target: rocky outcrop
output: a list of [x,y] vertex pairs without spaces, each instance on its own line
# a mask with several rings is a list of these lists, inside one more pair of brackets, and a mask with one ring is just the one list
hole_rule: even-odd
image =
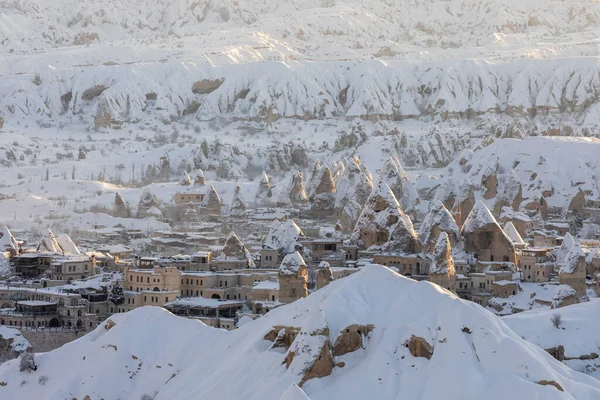
[[330,340],[326,340],[322,346],[316,358],[310,367],[306,371],[302,379],[298,385],[301,387],[307,381],[314,378],[318,378],[325,377],[330,375],[334,367],[334,363],[332,355]]
[[317,268],[316,275],[316,286],[318,290],[326,286],[334,280],[334,276],[330,267],[330,264],[324,261],[321,261]]
[[405,215],[388,185],[380,181],[374,188],[362,211],[350,239],[362,248],[372,248],[379,247],[385,251],[395,251],[411,253],[419,252],[420,247],[412,222],[409,217]]
[[85,101],[90,101],[99,96],[106,90],[106,87],[102,85],[97,85],[95,86],[90,88],[84,91],[82,95],[81,94],[81,99]]
[[296,172],[292,174],[290,182],[287,188],[281,191],[279,199],[277,203],[280,206],[291,206],[297,208],[302,208],[308,204],[308,200],[307,195],[304,188],[303,181],[303,176],[300,171],[296,171]]
[[196,94],[207,94],[211,93],[220,87],[224,83],[224,78],[222,79],[214,79],[216,80],[205,79],[195,82],[192,87],[192,92]]
[[250,255],[246,247],[243,243],[237,236],[233,231],[228,236],[225,243],[221,253],[216,259],[223,260],[243,260],[248,259]]
[[126,203],[125,202],[122,196],[119,192],[115,192],[114,209],[114,217],[127,218],[128,218],[130,213]]
[[311,215],[314,217],[323,217],[330,216],[334,209],[335,203],[335,199],[336,187],[331,170],[327,165],[318,170],[318,175],[312,183],[313,187],[310,191],[312,193],[309,198],[311,210]]
[[233,199],[230,207],[229,214],[231,217],[240,218],[245,218],[247,214],[246,213],[246,209],[247,207],[241,191],[241,187],[238,185],[235,190]]
[[212,185],[207,195],[204,199],[203,204],[204,211],[206,215],[209,220],[219,220],[221,216],[222,203],[220,197],[215,189]]
[[263,171],[257,192],[255,197],[257,205],[267,205],[272,203],[271,199],[273,195],[270,182],[270,179],[266,172],[267,171]]
[[300,379],[299,386],[314,378],[329,376],[335,367],[342,368],[346,366],[344,362],[335,363],[335,358],[355,351],[364,347],[365,339],[375,327],[371,325],[359,325],[355,324],[344,328],[337,337],[333,346],[330,339],[330,329],[326,326],[308,331],[296,327],[278,325],[265,334],[264,339],[272,342],[270,349],[282,348],[287,351],[283,362],[288,370],[292,370],[298,373]]
[[548,386],[553,386],[558,390],[562,392],[564,391],[564,390],[560,384],[555,381],[549,380],[542,380],[535,383],[545,386],[550,385]]
[[417,357],[423,357],[429,359],[433,356],[433,348],[424,338],[412,335],[410,339],[407,343],[406,346],[409,350],[412,356]]
[[75,36],[73,40],[73,44],[77,46],[78,45],[88,45],[94,42],[98,42],[100,41],[98,33],[94,32],[83,32],[76,35]]
[[336,339],[333,346],[333,356],[340,356],[360,349],[363,345],[363,337],[366,337],[374,329],[374,325],[358,325],[354,324],[349,326],[342,330],[340,334]]

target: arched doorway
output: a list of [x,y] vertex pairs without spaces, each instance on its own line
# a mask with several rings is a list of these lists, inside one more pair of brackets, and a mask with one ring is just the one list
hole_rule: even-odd
[[80,319],[78,319],[76,323],[76,327],[79,328],[81,328],[83,324],[82,320]]
[[210,297],[213,299],[219,299],[220,301],[221,297],[219,294],[215,293]]
[[56,318],[52,318],[49,322],[49,327],[59,327],[60,325],[60,323],[58,319]]
[[158,292],[161,290],[157,287],[154,287],[153,291]]

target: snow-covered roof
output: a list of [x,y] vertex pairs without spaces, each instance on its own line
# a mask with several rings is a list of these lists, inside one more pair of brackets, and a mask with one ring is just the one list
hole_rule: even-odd
[[277,281],[266,280],[260,282],[255,285],[254,284],[253,290],[279,290],[279,282]]

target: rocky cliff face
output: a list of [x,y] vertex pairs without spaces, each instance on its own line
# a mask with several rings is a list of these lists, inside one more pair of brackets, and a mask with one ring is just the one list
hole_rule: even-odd
[[[3,79],[0,107],[6,122],[28,117],[51,121],[80,115],[91,123],[97,118],[119,124],[135,123],[152,115],[159,119],[188,116],[201,120],[209,120],[221,117],[272,122],[284,118],[308,120],[339,117],[378,121],[436,117],[441,120],[470,119],[486,116],[506,116],[526,124],[515,132],[526,130],[528,121],[551,119],[558,114],[572,116],[579,124],[548,126],[536,133],[550,135],[591,134],[599,108],[597,99],[600,92],[600,69],[593,59],[581,59],[576,62],[561,60],[521,60],[504,64],[488,64],[475,61],[465,61],[411,64],[396,62],[382,63],[378,61],[297,64],[290,66],[275,62],[245,65],[215,66],[206,64],[176,63],[67,69],[45,68],[31,75],[26,74]],[[220,85],[210,91],[193,90],[201,78],[219,80]],[[514,123],[497,124],[495,135],[515,137]],[[297,165],[308,162],[300,149],[287,149]],[[276,166],[280,161],[274,159],[269,162]],[[285,170],[290,167],[284,164],[277,167]]]

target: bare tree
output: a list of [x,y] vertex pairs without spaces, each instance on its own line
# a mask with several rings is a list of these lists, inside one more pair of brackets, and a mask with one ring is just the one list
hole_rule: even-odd
[[561,327],[562,323],[562,316],[558,313],[556,313],[552,315],[551,320],[553,326],[558,329]]

